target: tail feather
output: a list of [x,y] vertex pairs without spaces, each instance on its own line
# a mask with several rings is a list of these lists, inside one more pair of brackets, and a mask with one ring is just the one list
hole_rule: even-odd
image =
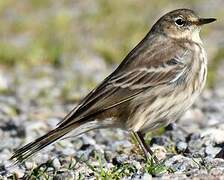
[[13,155],[10,159],[11,160],[15,160],[15,164],[20,163],[21,163],[25,160],[29,158],[37,152],[44,148],[45,147],[51,144],[59,139],[69,132],[68,130],[64,129],[60,129],[56,128],[43,136],[30,143],[19,149],[15,151]]
[[98,123],[100,122],[92,121],[86,121],[88,122],[83,121],[80,123],[81,122],[77,122],[69,126],[62,127],[60,126],[55,129],[51,131],[39,138],[30,143],[15,151],[13,155],[10,159],[11,161],[12,159],[15,163],[16,164],[24,162],[25,160],[29,158],[42,149],[60,139],[69,133],[74,131],[75,135],[74,133],[73,137],[76,136],[80,135],[88,131],[98,128],[102,127],[104,127]]

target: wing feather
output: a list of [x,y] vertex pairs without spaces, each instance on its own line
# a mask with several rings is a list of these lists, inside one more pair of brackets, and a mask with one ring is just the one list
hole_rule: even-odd
[[[178,46],[177,42],[170,42],[165,44],[161,39],[155,38],[147,39],[147,35],[143,40],[143,41],[138,44],[137,47],[132,50],[116,70],[109,76],[96,88],[87,95],[80,103],[76,108],[71,111],[69,115],[64,118],[59,124],[59,127],[66,126],[75,122],[85,117],[89,117],[98,113],[100,113],[108,109],[118,106],[123,103],[131,100],[144,91],[157,86],[176,82],[186,70],[186,65],[185,61],[192,57],[192,53],[188,51],[184,48],[182,44]],[[159,49],[158,48],[159,53],[155,52],[157,49],[155,45],[149,45],[157,42]],[[170,63],[174,59],[176,63]],[[143,53],[147,51],[146,55]]]

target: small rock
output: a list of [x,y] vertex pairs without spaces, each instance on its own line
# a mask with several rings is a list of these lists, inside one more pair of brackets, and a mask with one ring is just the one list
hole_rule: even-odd
[[201,135],[204,136],[208,136],[214,143],[219,144],[223,143],[224,141],[224,131],[219,129],[211,128],[208,129],[204,131],[203,131]]
[[91,137],[84,134],[83,136],[82,134],[82,139],[84,144],[86,144],[93,145],[93,147],[96,143],[96,141]]
[[152,149],[155,155],[158,159],[159,160],[164,160],[166,157],[167,152],[165,148],[162,146],[156,146],[158,145],[154,146],[153,145]]
[[164,136],[169,137],[172,141],[177,142],[181,141],[185,141],[185,137],[186,138],[184,133],[182,131],[178,130],[174,131],[166,131],[164,134]]
[[169,139],[165,136],[161,136],[157,137],[153,137],[150,142],[150,146],[152,146],[154,144],[158,145],[163,146],[167,145],[169,143]]
[[71,141],[71,142],[76,150],[79,150],[83,145],[83,140],[82,142],[81,138],[77,138],[79,139],[75,139]]
[[187,150],[187,143],[180,141],[181,142],[177,142],[176,145],[176,150],[178,153],[182,153],[185,152],[186,148]]
[[112,162],[112,160],[114,157],[114,153],[113,153],[110,151],[104,151],[104,155],[107,162]]
[[220,153],[221,148],[217,147],[212,147],[214,146],[210,145],[206,147],[205,150],[205,154],[208,156],[215,157],[218,153],[219,151]]
[[219,158],[224,159],[224,149],[223,148],[216,154],[215,158]]
[[64,155],[71,156],[69,155],[74,155],[75,151],[74,148],[70,147],[65,147],[62,152]]
[[112,145],[111,143],[111,148],[110,149],[114,151],[119,151],[123,152],[128,149],[134,146],[133,145],[133,144],[126,140],[121,140],[123,141],[115,141]]
[[[188,152],[193,153],[194,153],[198,154],[201,149],[202,149],[203,145],[204,142],[200,139],[196,140],[192,140],[188,142],[188,147],[187,148]],[[204,153],[201,155],[204,156]]]
[[44,162],[48,161],[50,157],[50,154],[48,153],[38,153],[35,157],[35,162],[38,164],[42,164]]
[[8,178],[4,176],[0,175],[0,179],[3,180],[7,180]]
[[60,169],[61,165],[60,161],[58,160],[60,159],[55,158],[52,163],[53,167],[57,170]]
[[86,150],[80,150],[75,152],[75,153],[78,158],[82,158],[84,160],[88,160],[90,156],[94,153],[94,149],[95,150],[93,146],[89,146]]
[[68,171],[58,174],[56,176],[55,175],[53,179],[56,180],[62,180],[66,179],[67,180],[71,180],[76,179],[74,174],[75,173],[71,171]]
[[151,180],[152,178],[152,176],[150,174],[146,173],[144,173],[143,177],[142,175],[142,180]]
[[17,168],[15,169],[14,169],[12,173],[14,173],[16,176],[16,178],[21,179],[22,179],[25,173],[24,170]]
[[204,157],[204,165],[205,163],[207,167],[223,167],[224,169],[224,160],[219,158],[213,159],[215,158],[210,157],[206,157],[205,159]]
[[[206,169],[202,168],[198,169],[194,169],[187,172],[186,174],[188,177],[206,177],[208,175],[208,171]],[[201,178],[203,179],[208,179],[206,178]],[[199,178],[199,179],[195,178],[198,180],[201,179]]]
[[80,150],[84,150],[88,149],[91,145],[89,144],[83,144],[80,149]]
[[131,164],[132,164],[137,168],[135,169],[140,170],[142,167],[140,163],[141,162],[136,161],[132,161]]
[[128,156],[126,155],[122,155],[120,156],[114,157],[112,160],[112,164],[115,165],[120,165],[124,163],[124,162],[128,160]]
[[191,140],[197,140],[201,138],[199,137],[201,137],[199,133],[193,133],[189,134],[186,138],[186,141],[189,142]]
[[214,176],[219,177],[224,175],[224,167],[215,167],[217,168],[213,168],[210,170],[210,174]]
[[35,164],[31,162],[26,161],[25,164],[26,169],[29,170],[34,169],[32,168],[36,167],[36,164]]
[[137,173],[132,174],[130,177],[125,178],[123,178],[128,180],[130,179],[133,180],[131,179],[136,180],[141,180],[142,178],[143,177],[139,174]]
[[3,161],[7,161],[8,159],[11,155],[11,154],[10,150],[6,148],[2,149],[0,145],[1,152],[0,150],[0,160],[1,164]]
[[[7,171],[7,169],[5,165],[1,164],[0,165],[0,175],[6,175]],[[0,179],[1,179],[1,178],[0,177]]]
[[24,126],[18,126],[17,130],[15,131],[17,132],[16,136],[20,138],[24,138],[26,135],[26,131]]
[[194,168],[198,168],[198,164],[193,161],[192,158],[188,158],[181,155],[176,155],[166,160],[165,163],[166,166],[171,168],[175,171],[181,172],[185,172],[189,170],[190,169]]
[[165,131],[173,131],[177,129],[177,125],[174,123],[173,123],[169,124],[169,125],[165,127]]

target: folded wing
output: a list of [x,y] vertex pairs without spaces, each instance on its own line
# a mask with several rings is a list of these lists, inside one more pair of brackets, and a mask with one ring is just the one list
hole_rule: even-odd
[[123,103],[131,100],[144,91],[149,90],[154,87],[168,83],[174,83],[186,72],[187,66],[186,62],[192,57],[192,53],[184,48],[185,47],[181,45],[179,46],[175,43],[170,42],[165,44],[158,37],[149,39],[147,37],[137,45],[128,55],[116,70],[109,76],[96,88],[92,91],[82,100],[78,106],[74,109],[59,123],[59,127],[68,126],[68,125],[80,120],[103,112],[111,108],[118,106]]

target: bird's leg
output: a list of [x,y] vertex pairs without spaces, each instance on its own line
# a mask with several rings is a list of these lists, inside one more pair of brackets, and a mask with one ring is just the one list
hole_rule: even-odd
[[155,163],[159,163],[159,162],[158,158],[154,155],[152,149],[151,151],[150,147],[148,147],[144,139],[144,137],[142,133],[140,132],[133,132],[133,134],[138,142],[139,144],[139,145],[143,151],[146,158],[146,160],[149,156],[150,155],[154,161]]

